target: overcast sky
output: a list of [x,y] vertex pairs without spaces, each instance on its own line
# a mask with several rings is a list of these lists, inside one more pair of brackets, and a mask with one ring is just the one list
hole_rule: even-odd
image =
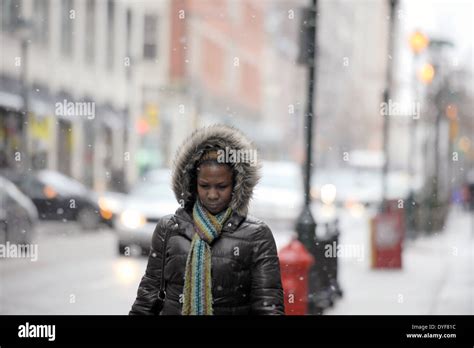
[[406,15],[406,22],[405,29],[408,33],[418,28],[424,32],[429,36],[451,40],[455,45],[455,53],[458,57],[460,64],[469,64],[472,70],[473,64],[474,8],[474,2],[470,0],[404,0],[401,4],[402,13]]
[[[467,68],[474,72],[474,56],[473,52],[474,24],[474,1],[466,0],[401,0],[397,17],[399,21],[397,44],[397,56],[395,80],[400,98],[407,100],[413,98],[413,82],[414,74],[413,67],[414,57],[409,45],[409,35],[418,29],[431,38],[444,39],[453,42],[454,47],[450,52],[451,67],[446,68],[451,69]],[[422,54],[420,58],[420,63],[428,60],[427,56]],[[472,74],[466,82],[473,86]]]

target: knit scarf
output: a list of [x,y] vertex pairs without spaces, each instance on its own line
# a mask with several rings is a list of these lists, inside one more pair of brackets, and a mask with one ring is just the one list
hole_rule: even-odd
[[213,315],[212,300],[211,258],[211,249],[210,245],[214,240],[220,236],[221,230],[226,220],[228,219],[232,212],[231,207],[217,215],[213,215],[203,207],[198,198],[193,208],[193,216],[195,233],[193,237],[189,253],[187,259],[185,271],[184,294],[182,313],[184,315]]

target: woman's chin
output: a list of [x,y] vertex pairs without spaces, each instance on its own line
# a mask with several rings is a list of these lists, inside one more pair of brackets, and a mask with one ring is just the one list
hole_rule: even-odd
[[211,214],[216,215],[225,210],[226,209],[220,206],[218,207],[213,207],[205,206],[206,208]]

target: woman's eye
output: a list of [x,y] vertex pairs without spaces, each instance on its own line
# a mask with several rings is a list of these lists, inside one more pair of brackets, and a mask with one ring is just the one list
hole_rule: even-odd
[[220,188],[222,190],[227,188],[227,185],[223,186],[219,186],[219,190]]
[[201,187],[205,189],[209,187],[209,185],[205,184],[200,184]]

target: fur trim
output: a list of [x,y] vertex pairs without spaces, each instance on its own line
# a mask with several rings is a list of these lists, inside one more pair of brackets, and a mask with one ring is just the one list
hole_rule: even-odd
[[[225,150],[224,149],[253,151],[256,155],[256,149],[253,143],[239,130],[233,127],[219,124],[197,129],[184,141],[177,151],[173,165],[172,178],[172,188],[178,201],[183,202],[186,209],[192,209],[196,198],[194,177],[196,164],[204,152],[208,149],[215,148]],[[260,165],[255,155],[255,162],[251,163],[244,161],[236,161],[233,163],[234,177],[234,188],[232,200],[229,206],[237,213],[242,216],[247,216],[249,202],[252,196],[254,187],[258,182],[260,178]]]

